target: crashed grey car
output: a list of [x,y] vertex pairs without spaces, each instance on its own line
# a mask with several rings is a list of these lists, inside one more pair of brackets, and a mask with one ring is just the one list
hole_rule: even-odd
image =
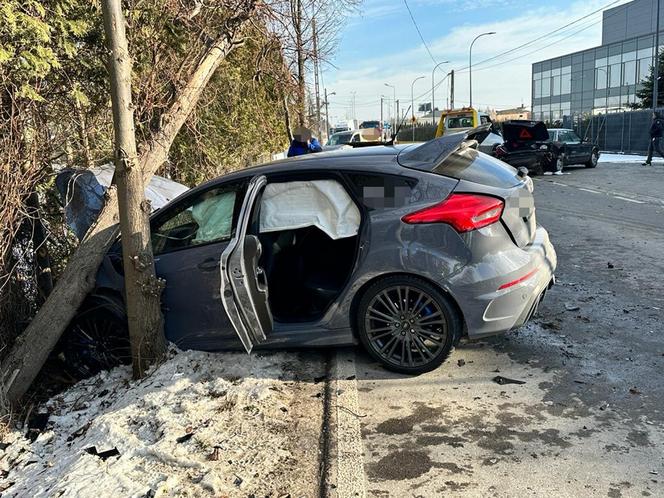
[[[443,362],[460,337],[478,338],[518,328],[531,317],[554,279],[557,257],[545,229],[537,225],[530,177],[512,167],[475,149],[462,133],[420,144],[372,146],[312,154],[234,172],[189,190],[152,215],[151,228],[157,275],[167,282],[162,298],[166,337],[182,349],[208,350],[321,347],[362,344],[368,353],[390,370],[415,374],[432,370]],[[117,338],[126,328],[123,299],[123,271],[119,240],[107,254],[97,276],[96,287],[63,340],[60,353],[67,363],[93,369],[117,353]]]

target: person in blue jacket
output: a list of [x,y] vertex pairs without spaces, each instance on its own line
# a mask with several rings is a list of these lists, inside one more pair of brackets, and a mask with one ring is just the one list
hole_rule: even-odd
[[313,137],[310,130],[304,127],[298,127],[293,134],[293,139],[287,153],[287,157],[292,157],[305,154],[322,151],[322,147],[317,139]]

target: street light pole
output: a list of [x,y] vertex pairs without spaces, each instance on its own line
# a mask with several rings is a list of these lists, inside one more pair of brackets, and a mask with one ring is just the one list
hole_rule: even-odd
[[653,69],[653,111],[655,111],[657,107],[658,102],[659,84],[658,80],[659,76],[659,43],[660,21],[660,6],[661,0],[657,0],[657,14],[655,38],[654,66]]
[[435,84],[434,77],[435,71],[440,65],[445,64],[450,62],[448,61],[444,61],[439,63],[433,68],[432,73],[431,82],[432,80],[432,87],[431,108],[433,125],[435,126],[436,124],[435,113]]
[[421,77],[415,78],[411,84],[411,118],[412,138],[413,143],[415,140],[415,127],[414,104],[414,85],[418,80],[426,78],[423,76],[419,76]]
[[470,97],[469,95],[470,106],[472,109],[472,49],[474,44],[479,38],[483,36],[497,34],[494,32],[485,32],[475,37],[471,43],[469,51],[469,87]]

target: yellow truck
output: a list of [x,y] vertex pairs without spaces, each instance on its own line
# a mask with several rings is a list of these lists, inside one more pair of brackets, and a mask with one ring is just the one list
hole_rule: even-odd
[[469,107],[459,109],[455,109],[443,111],[435,135],[436,138],[446,135],[465,131],[487,123],[491,123],[491,119],[487,113],[480,112],[473,108]]

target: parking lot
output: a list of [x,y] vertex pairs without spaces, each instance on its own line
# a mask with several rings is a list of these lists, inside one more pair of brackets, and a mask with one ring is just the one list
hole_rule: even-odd
[[[340,496],[437,496],[453,494],[472,496],[664,496],[664,425],[662,372],[664,368],[663,314],[664,304],[664,201],[664,167],[603,163],[595,169],[570,168],[564,176],[539,177],[534,181],[538,221],[548,229],[559,256],[558,283],[548,294],[534,321],[523,329],[493,339],[472,343],[462,342],[442,367],[423,376],[409,377],[387,373],[360,350],[341,352],[337,360],[342,369],[336,412],[338,416],[336,493]],[[499,383],[498,376],[524,383]],[[361,437],[361,447],[352,439]]]

